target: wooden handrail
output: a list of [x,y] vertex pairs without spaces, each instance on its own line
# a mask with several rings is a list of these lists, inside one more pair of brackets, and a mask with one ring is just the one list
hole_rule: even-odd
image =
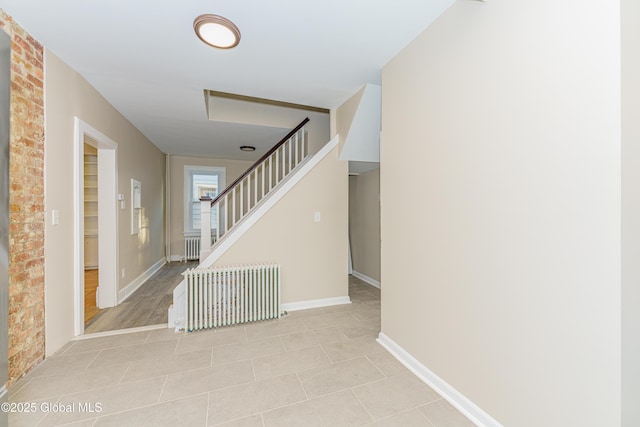
[[[269,150],[230,185],[228,186],[211,201],[211,207],[233,189],[240,182],[245,178],[252,172],[265,160],[269,157],[283,145],[287,141],[301,129],[310,119],[307,117],[298,125],[282,139]],[[203,198],[201,201],[207,200]]]

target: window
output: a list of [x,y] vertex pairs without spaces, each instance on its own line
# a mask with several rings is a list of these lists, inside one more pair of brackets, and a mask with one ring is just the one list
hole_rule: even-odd
[[[216,167],[194,166],[186,165],[184,168],[184,179],[185,187],[184,192],[185,204],[184,225],[185,233],[200,231],[200,198],[204,197],[215,198],[221,190],[225,188],[226,167]],[[217,223],[216,212],[212,209],[211,216],[211,228],[215,229]]]

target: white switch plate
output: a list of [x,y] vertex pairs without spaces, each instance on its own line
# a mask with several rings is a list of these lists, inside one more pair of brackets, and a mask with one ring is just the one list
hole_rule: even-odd
[[314,212],[314,222],[319,223],[317,222],[321,222],[321,212]]
[[52,225],[58,225],[59,223],[59,210],[52,210],[51,213],[51,217]]

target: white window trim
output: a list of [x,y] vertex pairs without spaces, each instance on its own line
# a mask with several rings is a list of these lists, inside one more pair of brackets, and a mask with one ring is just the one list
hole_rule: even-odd
[[217,173],[220,174],[219,191],[222,191],[226,186],[226,167],[201,166],[193,165],[184,165],[183,192],[183,201],[184,209],[183,213],[184,233],[185,236],[196,235],[200,235],[200,230],[195,230],[191,229],[190,213],[191,189],[191,179],[190,177],[192,173],[201,171]]

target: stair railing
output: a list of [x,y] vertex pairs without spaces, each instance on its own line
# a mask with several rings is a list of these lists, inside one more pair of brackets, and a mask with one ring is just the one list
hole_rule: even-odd
[[[201,226],[200,261],[202,262],[211,251],[212,241],[217,242],[252,210],[267,195],[308,157],[308,141],[304,127],[310,118],[306,118],[269,150],[230,185],[218,194],[213,200],[206,198],[201,199]],[[211,229],[211,212],[215,213],[215,230]]]

